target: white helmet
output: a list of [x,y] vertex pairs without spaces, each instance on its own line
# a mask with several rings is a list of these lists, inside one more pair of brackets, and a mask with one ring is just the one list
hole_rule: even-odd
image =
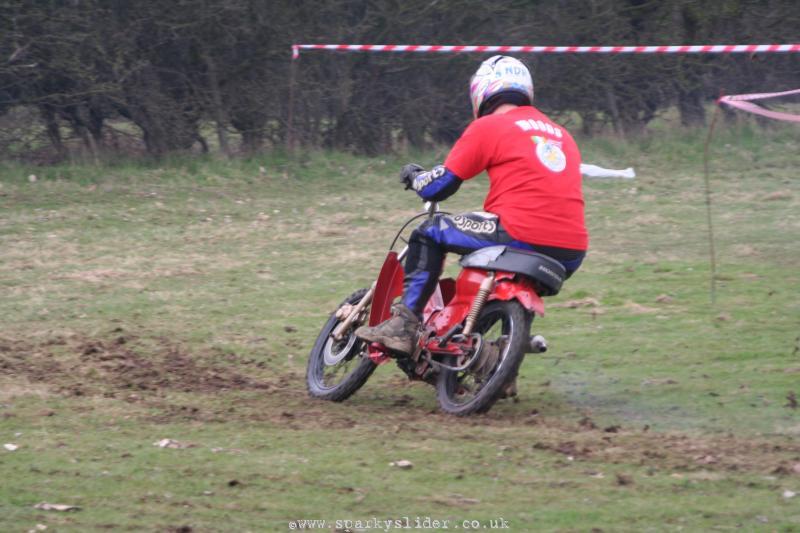
[[477,118],[489,112],[486,107],[482,108],[492,97],[502,94],[507,95],[510,102],[520,105],[531,105],[533,101],[534,88],[532,79],[529,70],[521,61],[509,56],[496,55],[484,61],[472,77],[470,83],[470,95],[474,117]]

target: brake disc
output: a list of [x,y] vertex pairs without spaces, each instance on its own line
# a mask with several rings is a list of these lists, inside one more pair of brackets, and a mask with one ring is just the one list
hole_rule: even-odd
[[481,351],[479,358],[472,370],[476,377],[482,378],[496,365],[500,352],[499,348],[493,343],[486,343]]
[[333,366],[339,363],[349,355],[353,348],[358,338],[352,333],[347,337],[346,341],[337,341],[329,336],[323,350],[323,358],[326,366]]
[[478,359],[472,368],[472,371],[478,379],[485,379],[496,367],[500,359],[500,355],[505,347],[505,339],[501,337],[495,341],[483,343]]

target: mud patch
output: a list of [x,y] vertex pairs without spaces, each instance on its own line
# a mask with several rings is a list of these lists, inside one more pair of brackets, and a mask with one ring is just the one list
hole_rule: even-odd
[[[508,460],[526,460],[542,454],[552,455],[560,466],[583,464],[596,470],[599,464],[637,465],[655,473],[671,474],[756,472],[777,477],[797,477],[795,465],[800,464],[800,443],[791,438],[659,432],[617,425],[603,427],[585,416],[571,423],[557,416],[545,416],[535,409],[500,404],[489,414],[462,419],[438,413],[432,401],[413,401],[407,382],[391,383],[365,389],[349,402],[337,404],[309,399],[301,372],[284,370],[274,375],[259,362],[228,353],[189,353],[186,348],[166,340],[138,339],[127,334],[103,339],[57,338],[35,344],[0,339],[0,374],[57,393],[75,396],[97,395],[148,406],[148,418],[154,422],[173,423],[177,421],[260,424],[289,431],[351,431],[356,439],[362,434],[407,437],[416,440],[480,440],[488,446],[498,446]],[[220,393],[224,401],[209,401],[196,395]],[[183,396],[171,394],[177,391],[196,394]]]
[[[301,394],[287,394],[289,390],[281,390],[281,403],[277,406],[274,399],[260,398],[258,411],[244,402],[237,405],[236,416],[292,430],[334,430],[379,432],[390,438],[395,435],[414,435],[414,439],[481,440],[489,447],[495,444],[505,450],[503,454],[512,459],[545,453],[561,458],[564,465],[580,464],[595,465],[637,465],[652,472],[689,474],[696,472],[738,473],[755,472],[765,475],[794,476],[792,465],[800,463],[800,443],[788,436],[784,438],[725,434],[706,434],[652,431],[647,427],[602,426],[585,417],[572,423],[557,417],[543,416],[537,410],[503,409],[502,405],[487,414],[462,419],[445,415],[427,405],[408,404],[399,406],[383,393],[364,391],[358,400],[342,404],[313,401]],[[397,398],[403,399],[402,390],[396,389]],[[298,375],[293,380],[300,381],[303,377]]]
[[93,395],[115,397],[122,391],[133,393],[163,393],[171,391],[209,393],[227,390],[268,389],[270,385],[241,374],[230,368],[208,362],[202,357],[191,354],[179,345],[161,340],[151,346],[137,345],[135,337],[119,335],[111,339],[64,338],[58,337],[35,344],[19,341],[0,340],[0,374],[23,377],[33,384],[44,384],[57,393],[76,396]]
[[[301,385],[303,378],[300,374],[287,374],[287,382],[275,385],[280,394],[241,396],[228,402],[224,409],[203,406],[199,412],[188,412],[186,407],[176,408],[168,416],[213,421],[237,419],[297,431],[332,430],[385,435],[388,440],[396,435],[421,440],[481,440],[488,448],[495,444],[505,450],[504,455],[521,458],[544,453],[563,459],[563,464],[598,464],[638,465],[653,472],[670,473],[713,472],[730,473],[758,472],[764,475],[793,476],[792,465],[800,463],[800,443],[791,438],[770,438],[754,436],[688,434],[677,432],[655,432],[646,427],[598,426],[587,416],[576,422],[568,422],[558,417],[542,416],[537,410],[512,412],[496,409],[488,414],[459,419],[440,413],[430,405],[417,405],[409,401],[400,406],[384,393],[367,392],[349,403],[337,404],[309,399]],[[400,388],[395,392],[401,400],[406,396]]]
[[705,436],[674,433],[649,433],[645,431],[619,430],[613,435],[598,431],[586,431],[569,435],[565,428],[555,431],[542,431],[533,445],[534,449],[545,450],[569,457],[576,461],[589,461],[607,464],[635,464],[646,467],[654,471],[683,472],[714,471],[741,472],[759,472],[765,474],[789,475],[788,466],[800,452],[800,446],[788,440],[778,443],[757,437]]

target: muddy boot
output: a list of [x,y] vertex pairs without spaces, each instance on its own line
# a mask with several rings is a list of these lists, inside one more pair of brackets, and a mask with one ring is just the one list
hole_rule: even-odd
[[356,336],[368,342],[376,342],[382,344],[390,350],[404,356],[411,356],[416,346],[420,320],[409,308],[402,304],[397,304],[392,307],[392,317],[376,326],[362,326],[355,331]]

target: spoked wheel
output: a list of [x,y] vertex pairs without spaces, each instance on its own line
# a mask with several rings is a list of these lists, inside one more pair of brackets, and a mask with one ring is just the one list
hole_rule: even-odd
[[[482,335],[483,341],[478,358],[470,367],[462,371],[440,370],[437,386],[437,394],[439,403],[443,411],[453,415],[462,416],[488,411],[502,395],[507,385],[511,384],[515,378],[525,354],[532,319],[532,315],[517,302],[513,301],[492,301],[484,307],[476,322],[474,332]],[[442,362],[450,366],[458,366],[459,362],[454,356]]]
[[[369,378],[376,366],[368,356],[366,344],[355,336],[354,331],[363,323],[357,320],[340,340],[335,340],[331,334],[341,321],[334,312],[330,317],[322,329],[310,353],[306,374],[308,390],[311,396],[329,401],[343,401],[357,391]],[[349,296],[339,307],[346,304],[355,305],[366,295],[367,289],[362,289]],[[366,308],[364,315],[369,314]]]

